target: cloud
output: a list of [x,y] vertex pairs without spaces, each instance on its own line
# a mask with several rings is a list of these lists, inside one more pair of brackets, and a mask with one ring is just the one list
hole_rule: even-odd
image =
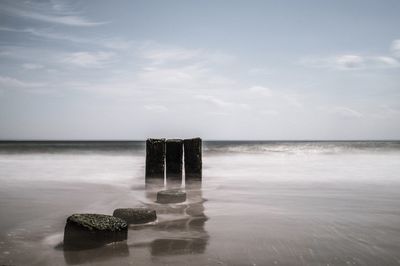
[[296,94],[290,93],[282,93],[281,96],[286,102],[286,103],[290,105],[298,108],[302,108],[303,107],[303,103],[301,99],[302,97]]
[[254,68],[251,68],[248,70],[248,74],[251,75],[267,75],[271,74],[271,70],[266,68],[263,68],[258,67]]
[[193,50],[178,48],[171,48],[167,49],[165,48],[163,49],[158,48],[154,49],[143,49],[141,55],[142,57],[153,61],[154,64],[161,64],[165,63],[169,61],[183,61],[193,59],[199,56],[200,52],[200,50]]
[[163,105],[151,104],[150,105],[146,105],[143,107],[147,110],[159,113],[167,112],[168,110],[168,108]]
[[336,65],[336,67],[344,69],[350,69],[359,68],[363,67],[365,63],[365,59],[363,57],[356,55],[342,55],[340,56],[335,57],[337,58],[332,58],[332,63]]
[[264,96],[268,96],[267,97],[272,95],[272,93],[271,89],[267,88],[268,87],[258,86],[253,86],[249,88],[248,89],[249,92]]
[[235,60],[234,56],[224,53],[216,51],[209,51],[202,49],[190,49],[179,47],[173,47],[163,46],[159,44],[152,42],[146,42],[141,45],[138,49],[138,53],[141,57],[152,61],[152,64],[157,65],[165,64],[170,63],[181,63],[186,61],[188,63],[195,61],[202,64],[224,64],[231,63]]
[[394,56],[398,58],[400,58],[400,39],[396,39],[398,40],[394,40],[391,45],[391,51],[393,55]]
[[85,27],[89,27],[101,25],[108,23],[106,22],[99,22],[91,21],[81,16],[76,15],[74,11],[70,9],[66,9],[66,5],[51,5],[51,3],[41,3],[33,2],[17,3],[11,2],[11,5],[5,6],[2,7],[1,12],[5,12],[9,15],[17,16],[26,19],[30,19],[48,23],[65,25],[66,26]]
[[335,56],[325,57],[314,57],[304,58],[300,60],[301,64],[309,67],[320,68],[328,68],[338,70],[360,70],[381,69],[396,68],[400,67],[400,61],[396,58],[400,58],[400,40],[396,40],[392,42],[391,48],[391,52],[393,56],[387,55],[372,55],[350,54],[340,54]]
[[310,58],[301,60],[302,64],[310,67],[321,68],[329,68],[339,70],[355,70],[370,69],[374,69],[395,68],[400,67],[400,62],[394,58],[387,56],[365,56],[353,54],[345,54],[336,56],[323,58]]
[[264,115],[273,116],[275,116],[279,114],[280,113],[276,110],[272,110],[273,109],[269,110],[261,110],[260,113]]
[[74,52],[76,53],[71,53],[66,55],[64,59],[62,61],[67,63],[72,64],[83,67],[96,67],[94,68],[102,67],[108,63],[109,63],[111,58],[113,58],[115,54],[111,52]]
[[139,81],[143,83],[155,85],[157,84],[163,87],[168,87],[172,85],[176,85],[180,87],[189,85],[190,87],[202,76],[204,70],[195,66],[183,66],[179,67],[175,67],[153,68],[145,68],[141,70],[138,74]]
[[194,64],[179,64],[165,65],[161,67],[153,67],[155,66],[145,64],[143,68],[139,71],[135,72],[134,77],[136,83],[143,87],[162,89],[172,89],[175,91],[181,91],[210,90],[221,90],[231,88],[235,85],[235,81],[218,73],[215,69],[210,69],[208,65],[197,64],[194,61]]
[[29,63],[25,63],[21,66],[24,68],[30,70],[35,70],[44,68],[44,66],[39,64]]
[[380,64],[381,64],[383,68],[383,66],[392,67],[398,67],[400,66],[400,62],[395,59],[391,57],[383,56],[376,56],[375,58],[374,56],[375,63]]
[[15,14],[19,15],[23,17],[34,19],[46,22],[61,24],[71,26],[96,26],[101,25],[107,23],[105,22],[95,22],[89,21],[81,17],[75,16],[69,16],[65,15],[61,16],[56,16],[43,14],[20,11],[15,11]]
[[233,107],[248,108],[249,106],[247,104],[241,103],[230,102],[214,96],[210,95],[195,95],[195,98],[208,102],[218,107],[224,108],[227,107]]
[[383,119],[387,119],[394,118],[398,119],[400,116],[400,108],[388,105],[384,105],[377,107],[373,112],[372,117]]
[[332,108],[328,111],[332,114],[334,114],[344,118],[361,118],[363,115],[359,112],[347,107],[339,106],[337,106]]
[[[125,51],[114,51],[111,54],[83,52],[64,54],[59,56],[53,55],[46,58],[52,58],[63,57],[62,62],[77,65],[83,67],[94,67],[107,66],[111,70],[104,75],[100,75],[94,80],[81,80],[80,84],[71,84],[67,87],[74,90],[83,90],[89,92],[105,95],[119,97],[142,99],[141,107],[146,105],[149,99],[155,98],[164,100],[162,102],[178,102],[183,98],[193,98],[193,95],[200,94],[206,95],[214,91],[226,91],[234,89],[236,85],[236,79],[232,79],[219,72],[219,65],[213,64],[208,61],[204,61],[204,57],[195,55],[198,49],[191,49],[176,47],[172,50],[168,47],[164,49],[161,44],[157,44],[158,53],[153,56],[145,55],[141,46],[144,43],[136,43],[132,49]],[[169,57],[179,53],[178,60],[175,60]],[[158,60],[162,60],[163,64],[153,64]],[[44,62],[49,65],[52,63]]]
[[65,32],[55,32],[54,30],[39,28],[23,28],[21,29],[17,28],[0,26],[0,31],[3,31],[17,33],[29,34],[33,36],[45,39],[60,41],[67,41],[72,43],[81,44],[89,44],[93,46],[97,46],[106,48],[114,50],[127,50],[136,46],[140,46],[138,42],[127,40],[120,38],[86,38],[65,34]]
[[5,88],[36,88],[41,87],[45,85],[44,83],[28,82],[20,80],[15,78],[4,76],[0,76],[0,85]]
[[222,107],[226,107],[234,105],[232,102],[225,101],[214,96],[208,95],[196,95],[195,98],[209,102],[217,106]]
[[[66,55],[63,51],[59,51],[56,46],[55,49],[43,46],[20,45],[4,46],[0,46],[0,60],[4,60],[4,64],[8,63],[22,68],[27,69],[34,66],[28,65],[31,64],[37,65],[35,67],[43,66],[40,73],[38,71],[37,75],[43,73],[50,68],[55,69],[64,68],[67,64],[59,64]],[[29,64],[26,66],[23,64]]]
[[16,28],[8,27],[1,27],[0,25],[0,31],[14,32],[17,33],[25,33],[34,36],[48,39],[57,40],[67,41],[79,43],[91,43],[92,41],[88,39],[67,35],[64,33],[59,33],[51,31],[47,29],[27,28],[20,29]]

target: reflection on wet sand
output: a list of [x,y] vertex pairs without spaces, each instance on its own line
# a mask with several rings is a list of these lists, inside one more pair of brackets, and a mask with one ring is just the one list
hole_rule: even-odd
[[66,263],[70,265],[74,265],[86,263],[93,263],[110,260],[114,258],[123,257],[129,257],[129,249],[125,240],[124,242],[120,242],[109,244],[100,248],[79,250],[72,250],[64,249],[64,258]]
[[174,255],[185,254],[200,253],[204,253],[207,244],[206,240],[199,238],[193,239],[158,239],[154,240],[151,244],[151,253],[153,256]]
[[[202,196],[201,183],[197,181],[186,184],[185,190],[187,194],[187,201],[181,204],[149,204],[151,208],[155,208],[160,217],[166,216],[165,221],[161,218],[157,224],[151,229],[156,232],[159,231],[166,232],[168,235],[162,238],[157,238],[146,244],[134,244],[134,246],[145,246],[149,248],[151,256],[162,256],[200,253],[204,253],[209,239],[209,236],[205,229],[205,224],[208,219],[204,212],[204,200]],[[169,183],[168,188],[174,189],[179,188],[180,184],[173,184]],[[154,193],[148,192],[147,195],[152,199]],[[150,188],[154,192],[154,185]],[[162,189],[160,186],[158,189]]]

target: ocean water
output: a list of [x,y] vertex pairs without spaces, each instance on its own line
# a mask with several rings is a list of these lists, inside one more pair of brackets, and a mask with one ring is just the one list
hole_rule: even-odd
[[[184,203],[163,205],[155,203],[155,194],[165,185],[146,186],[144,178],[145,149],[144,142],[0,142],[0,265],[372,265],[400,265],[400,141],[366,142],[281,142],[209,141],[203,143],[203,183],[182,183],[189,199]],[[94,249],[73,251],[64,249],[62,243],[65,221],[70,214],[83,212],[111,214],[116,207],[148,206],[157,210],[158,218],[155,223],[129,227],[128,240]]]

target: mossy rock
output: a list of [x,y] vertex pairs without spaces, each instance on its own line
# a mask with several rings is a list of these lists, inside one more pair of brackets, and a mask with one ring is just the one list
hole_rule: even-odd
[[160,203],[164,204],[173,203],[180,203],[186,201],[186,192],[183,191],[178,189],[169,189],[171,190],[167,190],[159,191],[157,194],[157,202]]
[[151,222],[156,220],[157,218],[156,211],[148,208],[142,207],[138,208],[121,208],[114,210],[113,215],[114,216],[120,218],[124,220],[129,224],[141,224]]
[[84,249],[97,247],[108,243],[121,241],[127,239],[127,232],[128,224],[123,220],[114,216],[99,214],[72,214],[67,220],[64,232],[64,249]]

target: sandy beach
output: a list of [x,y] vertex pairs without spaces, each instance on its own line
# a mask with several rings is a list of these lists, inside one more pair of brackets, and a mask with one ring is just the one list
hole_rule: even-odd
[[[204,149],[204,172],[203,183],[186,184],[187,201],[179,204],[157,204],[154,196],[164,185],[146,186],[144,180],[144,146],[142,142],[124,143],[43,144],[37,143],[28,146],[0,144],[0,264],[9,265],[241,265],[400,265],[400,213],[398,207],[400,203],[400,147],[400,143],[286,143],[206,142]],[[128,240],[94,249],[73,251],[65,250],[62,245],[65,220],[72,213],[96,213],[111,214],[115,208],[145,206],[157,209],[157,222],[128,228]]]

